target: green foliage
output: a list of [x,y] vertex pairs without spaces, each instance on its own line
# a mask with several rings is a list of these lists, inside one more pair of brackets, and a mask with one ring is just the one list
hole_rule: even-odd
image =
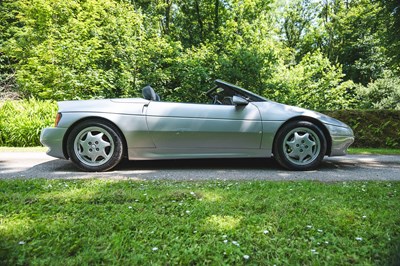
[[382,0],[380,2],[382,6],[380,17],[384,19],[384,24],[387,30],[384,35],[387,48],[388,46],[387,52],[389,56],[391,64],[399,71],[400,65],[400,53],[398,52],[400,49],[400,2],[397,0]]
[[0,146],[9,146],[20,147],[37,146],[41,146],[39,139],[41,131],[44,127],[53,126],[55,115],[57,111],[57,105],[52,101],[41,101],[33,99],[28,100],[10,101],[0,102]]
[[290,3],[285,9],[283,22],[280,27],[283,34],[283,44],[292,49],[295,53],[297,63],[305,55],[316,50],[321,50],[326,57],[335,64],[340,63],[343,67],[343,71],[345,75],[344,79],[365,85],[374,79],[378,78],[387,67],[387,62],[390,56],[383,43],[385,36],[388,32],[385,26],[387,15],[382,13],[384,9],[379,1],[358,0],[350,1],[327,1],[319,2],[307,0],[290,1]]
[[13,37],[6,41],[5,51],[19,62],[16,66],[17,72],[17,81],[24,95],[37,97],[43,99],[53,99],[60,100],[65,99],[96,98],[135,95],[139,90],[139,84],[145,83],[141,79],[143,72],[153,73],[149,61],[168,49],[168,45],[163,45],[163,41],[156,36],[143,33],[143,16],[129,4],[109,0],[76,2],[71,0],[64,1],[50,1],[42,0],[28,1],[20,0],[15,3],[15,8],[21,14],[18,18],[18,22],[9,29],[13,33]]
[[352,96],[352,91],[355,85],[351,82],[343,82],[343,76],[340,65],[332,65],[328,59],[320,52],[316,52],[307,54],[303,57],[299,64],[292,66],[281,66],[270,81],[269,87],[264,94],[267,98],[288,104],[295,105],[316,110],[337,110],[350,108],[356,103]]
[[375,148],[391,148],[400,149],[400,111],[386,110],[340,110],[331,112],[325,111],[324,113],[340,120],[346,123],[353,129],[355,136],[355,141],[352,147]]
[[384,109],[400,110],[400,77],[389,72],[386,72],[383,78],[378,79],[371,83],[369,83],[367,87],[362,86],[358,86],[357,91],[361,103],[363,108]]
[[400,213],[395,211],[399,204],[400,182],[268,182],[260,181],[244,182],[228,181],[182,182],[160,181],[149,182],[100,180],[55,180],[38,179],[34,180],[0,180],[0,213],[2,221],[0,229],[0,265],[95,265],[99,264],[112,265],[240,265],[244,264],[259,265],[317,265],[327,263],[334,265],[393,265],[399,260],[399,225]]
[[[395,75],[388,78],[384,76],[385,69],[397,74],[398,20],[398,2],[389,0],[381,2],[363,0],[345,1],[319,1],[301,0],[285,2],[274,0],[231,0],[223,1],[175,0],[136,1],[128,0],[87,0],[83,1],[67,0],[2,0],[0,6],[0,98],[31,97],[54,100],[140,96],[141,88],[150,83],[161,95],[164,100],[200,102],[200,94],[208,88],[213,79],[221,78],[276,100],[315,109],[336,109],[356,107],[353,99],[355,84],[360,83],[364,86],[381,78],[393,79],[396,84]],[[373,101],[372,105],[384,105]]]

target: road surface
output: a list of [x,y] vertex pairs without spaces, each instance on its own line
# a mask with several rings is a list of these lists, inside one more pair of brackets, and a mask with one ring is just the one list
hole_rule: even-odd
[[217,179],[236,180],[309,180],[328,181],[373,180],[400,180],[400,155],[350,155],[342,157],[326,157],[318,170],[301,172],[287,171],[278,166],[274,159],[244,159],[184,160],[150,161],[131,161],[122,163],[114,171],[99,173],[80,172],[70,161],[57,159],[48,156],[43,152],[0,152],[0,179],[21,178],[73,179],[92,178],[129,179],[146,180],[166,179],[173,180],[213,180]]

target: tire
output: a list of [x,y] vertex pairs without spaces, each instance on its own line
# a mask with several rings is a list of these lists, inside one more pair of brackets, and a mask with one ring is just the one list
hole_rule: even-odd
[[326,138],[320,128],[311,122],[303,121],[293,121],[283,126],[279,131],[276,136],[273,150],[274,156],[280,165],[289,170],[313,170],[320,164],[326,154],[327,146]]
[[110,123],[99,120],[88,120],[80,123],[73,128],[68,137],[67,142],[67,148],[68,154],[72,162],[79,168],[85,171],[96,172],[107,171],[115,167],[121,160],[123,156],[123,147],[122,138],[117,128]]

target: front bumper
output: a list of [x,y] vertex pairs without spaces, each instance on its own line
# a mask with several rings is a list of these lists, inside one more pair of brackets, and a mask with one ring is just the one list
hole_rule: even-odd
[[63,149],[63,141],[65,134],[67,130],[66,128],[61,128],[55,127],[57,128],[44,128],[41,133],[40,140],[41,143],[45,146],[49,148],[47,152],[48,155],[54,157],[63,159],[67,159],[65,156]]
[[355,140],[353,130],[349,127],[344,127],[326,124],[325,125],[330,133],[332,141],[331,151],[329,155],[330,156],[340,156],[345,155],[347,154],[347,150],[349,147],[354,141]]

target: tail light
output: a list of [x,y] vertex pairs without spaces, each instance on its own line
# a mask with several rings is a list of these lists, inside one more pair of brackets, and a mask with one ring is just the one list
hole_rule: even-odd
[[57,127],[60,120],[61,120],[62,116],[62,114],[61,113],[57,113],[55,121],[55,127]]

